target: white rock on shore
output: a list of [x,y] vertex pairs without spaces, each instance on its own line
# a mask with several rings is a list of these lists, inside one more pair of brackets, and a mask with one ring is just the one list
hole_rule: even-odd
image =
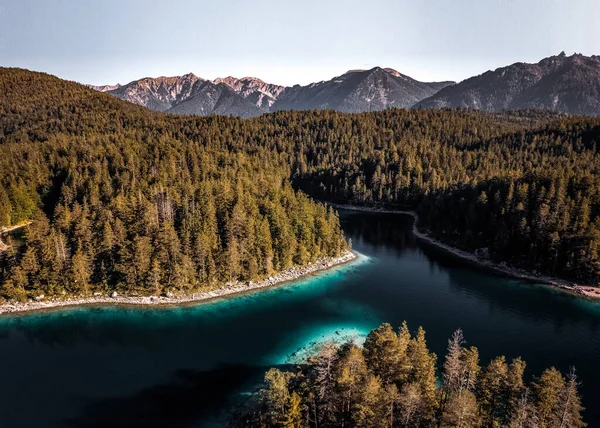
[[341,256],[333,258],[325,258],[304,267],[294,267],[263,280],[249,283],[245,282],[237,282],[220,289],[180,296],[176,296],[170,292],[165,293],[165,296],[147,296],[143,297],[121,296],[115,291],[108,297],[100,295],[87,298],[55,299],[40,301],[31,301],[26,303],[10,302],[0,306],[0,314],[24,312],[33,311],[52,308],[85,305],[119,304],[126,305],[169,305],[193,302],[198,302],[271,286],[298,279],[304,276],[352,261],[358,257],[352,252],[347,252]]

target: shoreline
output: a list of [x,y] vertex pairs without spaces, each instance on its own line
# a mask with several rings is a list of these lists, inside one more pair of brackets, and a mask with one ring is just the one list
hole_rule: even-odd
[[0,305],[0,315],[20,314],[81,306],[175,306],[194,303],[199,303],[221,298],[234,296],[261,289],[265,289],[283,285],[286,283],[298,280],[316,273],[356,261],[358,257],[357,253],[348,251],[340,256],[323,258],[303,267],[295,266],[273,275],[268,278],[254,282],[238,282],[231,284],[226,284],[217,289],[209,291],[168,297],[164,296],[136,296],[118,295],[114,297],[107,295],[77,298],[53,299],[38,301],[31,301],[23,303],[8,303]]
[[535,283],[545,285],[569,294],[594,300],[600,300],[600,288],[587,285],[579,285],[571,281],[565,280],[560,278],[543,275],[536,275],[529,271],[522,269],[511,267],[502,263],[498,263],[478,258],[475,254],[462,250],[440,241],[430,236],[426,233],[419,231],[417,226],[419,218],[415,211],[401,210],[393,210],[374,207],[368,207],[352,205],[332,204],[328,204],[337,209],[343,209],[351,211],[356,211],[391,214],[398,214],[411,216],[414,220],[412,228],[413,234],[420,240],[442,251],[476,266],[513,278]]

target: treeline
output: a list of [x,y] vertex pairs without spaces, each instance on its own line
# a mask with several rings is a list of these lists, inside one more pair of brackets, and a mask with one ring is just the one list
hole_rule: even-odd
[[404,323],[397,333],[389,324],[384,324],[369,334],[363,347],[349,344],[340,347],[328,346],[305,364],[291,371],[282,371],[276,368],[270,369],[265,376],[265,386],[257,395],[254,402],[232,418],[232,426],[255,427],[371,427],[375,428],[410,427],[451,427],[578,428],[586,426],[582,419],[581,399],[578,392],[578,382],[573,369],[566,377],[554,368],[548,369],[530,382],[524,381],[525,362],[518,357],[507,363],[504,356],[497,357],[484,367],[480,366],[478,349],[472,346],[466,348],[461,330],[456,331],[449,341],[441,377],[436,377],[436,355],[428,350],[422,327],[413,336]]
[[425,199],[420,205],[418,210],[421,221],[429,233],[457,247],[472,251],[481,248],[488,248],[487,256],[498,262],[507,262],[514,266],[587,283],[598,284],[600,268],[600,219],[598,215],[599,187],[594,183],[596,179],[587,173],[579,175],[560,170],[538,175],[529,174],[518,178],[500,178],[476,184],[447,189]]
[[[467,110],[392,110],[348,115],[331,111],[282,111],[249,120],[224,117],[188,117],[156,113],[52,76],[15,69],[0,69],[0,227],[45,215],[49,230],[69,244],[54,246],[62,257],[60,276],[72,271],[69,263],[80,247],[81,233],[72,231],[81,211],[94,230],[93,237],[81,239],[85,259],[91,261],[90,276],[93,285],[129,287],[148,279],[147,256],[140,256],[144,273],[131,275],[118,269],[136,250],[113,247],[111,257],[99,259],[101,234],[107,222],[118,239],[137,240],[141,248],[152,248],[151,265],[168,266],[169,273],[160,275],[161,283],[174,276],[175,262],[166,263],[157,254],[162,245],[157,232],[136,224],[149,217],[159,229],[171,222],[179,241],[177,251],[190,257],[199,278],[251,278],[257,263],[259,273],[264,273],[266,258],[256,239],[241,243],[240,268],[232,261],[234,275],[227,275],[228,222],[242,192],[248,199],[237,209],[258,224],[267,217],[277,260],[273,258],[274,270],[285,266],[276,260],[299,261],[338,251],[341,232],[329,213],[321,222],[312,217],[311,226],[298,227],[295,218],[303,215],[290,205],[292,199],[304,200],[287,183],[319,200],[381,205],[416,209],[421,217],[421,227],[430,231],[434,236],[465,249],[490,248],[490,257],[536,271],[596,284],[600,278],[600,226],[599,219],[600,160],[597,144],[600,139],[600,119],[550,115],[538,112],[487,113]],[[215,207],[219,239],[196,237],[197,233],[209,199]],[[276,236],[277,222],[269,211],[282,204],[296,243],[287,245]],[[13,277],[25,254],[22,250],[1,262],[2,282]],[[193,246],[214,248],[208,258],[190,253]],[[17,275],[16,283],[33,285],[39,275]],[[322,237],[317,225],[323,223],[336,231]],[[36,252],[39,269],[47,265],[38,244]],[[191,265],[176,256],[179,273]],[[139,204],[142,214],[130,213]],[[196,244],[196,240],[218,244]]]

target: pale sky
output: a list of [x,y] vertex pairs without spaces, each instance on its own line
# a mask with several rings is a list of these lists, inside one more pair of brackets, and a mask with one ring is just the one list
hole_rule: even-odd
[[191,72],[203,78],[257,76],[268,82],[288,85],[329,79],[353,68],[391,67],[421,81],[459,80],[518,61],[536,62],[544,57],[561,53],[600,54],[600,0],[280,0],[0,0],[0,66],[21,67],[50,73],[66,79],[95,84],[124,83],[147,76],[179,75]]

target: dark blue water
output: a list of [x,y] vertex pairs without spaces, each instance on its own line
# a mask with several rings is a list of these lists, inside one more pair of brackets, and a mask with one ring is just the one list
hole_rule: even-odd
[[199,427],[219,425],[225,410],[244,398],[269,366],[296,361],[315,343],[363,335],[384,320],[398,326],[405,319],[413,330],[422,325],[426,330],[430,348],[442,356],[449,336],[458,326],[463,329],[469,344],[479,346],[483,364],[496,355],[521,356],[528,362],[527,375],[535,375],[551,364],[564,371],[574,364],[581,379],[589,426],[600,426],[600,409],[593,408],[599,397],[600,371],[595,367],[600,361],[600,305],[538,286],[496,276],[461,263],[430,248],[421,246],[410,232],[412,219],[402,216],[359,213],[342,213],[343,226],[355,249],[363,255],[358,262],[286,286],[205,304],[175,308],[83,308],[0,318],[0,427]]

